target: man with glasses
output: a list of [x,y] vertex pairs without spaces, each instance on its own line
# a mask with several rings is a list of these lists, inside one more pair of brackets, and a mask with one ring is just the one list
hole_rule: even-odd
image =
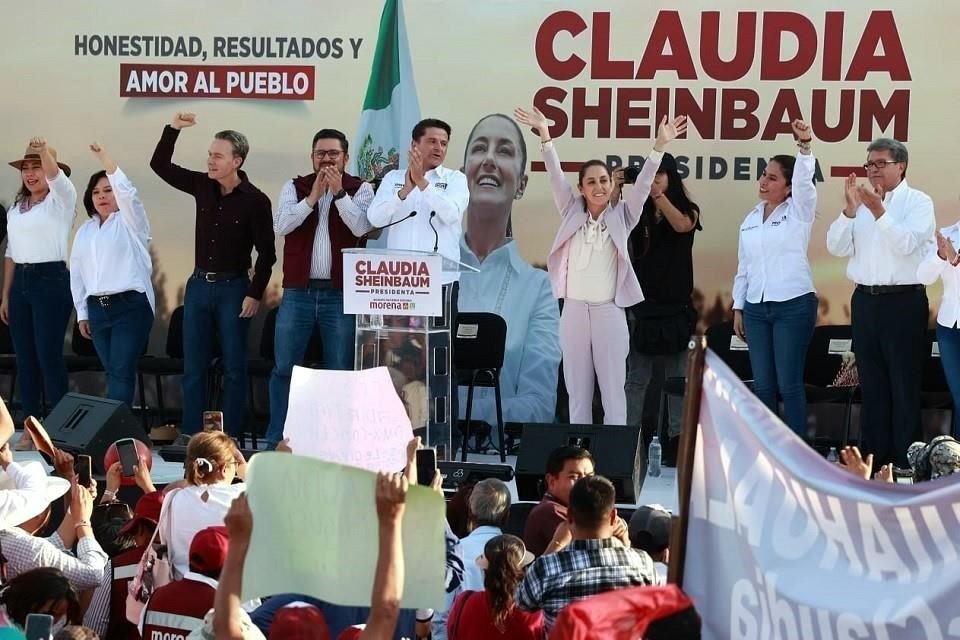
[[365,245],[364,235],[373,228],[367,220],[367,210],[375,195],[371,185],[343,171],[348,160],[348,141],[343,133],[334,129],[322,129],[314,136],[311,151],[313,173],[292,179],[283,185],[274,217],[274,231],[285,238],[283,254],[283,297],[278,311],[275,334],[275,363],[269,387],[271,419],[266,438],[269,447],[273,450],[283,437],[292,368],[302,360],[314,329],[320,330],[323,347],[323,369],[353,370],[355,323],[354,315],[343,314],[343,269],[342,249]]
[[854,174],[845,179],[845,208],[827,233],[827,247],[832,255],[849,258],[847,276],[856,284],[851,303],[853,344],[863,397],[860,430],[863,450],[873,453],[875,467],[892,462],[901,467],[908,467],[906,453],[911,442],[921,439],[921,380],[923,365],[928,353],[927,327],[929,310],[925,287],[918,281],[917,270],[935,230],[934,204],[928,195],[909,186],[905,178],[908,162],[907,147],[895,140],[880,137],[869,145],[865,168],[869,182],[859,185]]

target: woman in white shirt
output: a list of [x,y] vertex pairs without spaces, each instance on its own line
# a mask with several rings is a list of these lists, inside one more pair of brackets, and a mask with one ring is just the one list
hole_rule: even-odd
[[106,374],[108,398],[130,404],[133,398],[138,360],[145,350],[154,317],[154,293],[152,285],[152,261],[147,248],[150,230],[145,209],[136,189],[123,172],[99,144],[94,143],[89,147],[104,168],[91,176],[83,197],[83,204],[90,219],[80,227],[75,237],[71,254],[70,277],[73,299],[81,334],[92,339]]
[[22,184],[7,217],[8,246],[6,250],[0,320],[10,325],[11,338],[17,355],[16,364],[21,405],[25,415],[41,416],[41,395],[44,390],[47,407],[55,406],[67,391],[68,381],[63,352],[64,337],[71,311],[69,275],[66,264],[68,236],[72,227],[77,197],[76,189],[69,179],[70,167],[56,161],[56,151],[41,138],[32,138],[22,158],[8,164],[20,171]]
[[170,563],[176,579],[180,579],[189,569],[189,548],[195,534],[201,530],[211,526],[222,526],[226,514],[233,500],[246,490],[246,485],[242,483],[232,484],[235,478],[245,479],[246,461],[233,440],[223,432],[211,431],[196,434],[189,440],[185,463],[187,486],[170,492],[165,498],[158,526],[160,540],[168,546]]
[[[929,245],[926,256],[917,269],[917,278],[924,285],[933,284],[939,276],[943,281],[943,295],[938,312],[936,332],[941,364],[956,408],[960,406],[960,329],[957,324],[960,320],[960,260],[956,247],[960,246],[960,222],[936,232],[934,240]],[[956,409],[953,416],[952,433],[954,438],[960,439]]]
[[807,123],[797,119],[791,124],[799,146],[798,156],[776,155],[769,161],[760,179],[759,194],[762,200],[746,217],[739,231],[738,267],[733,286],[734,332],[748,343],[756,396],[774,412],[778,412],[778,390],[784,405],[783,419],[792,430],[803,438],[806,434],[807,425],[806,399],[803,378],[806,352],[815,326],[818,304],[807,255],[811,229],[815,218],[817,195],[814,180],[816,161],[811,152],[811,130]]

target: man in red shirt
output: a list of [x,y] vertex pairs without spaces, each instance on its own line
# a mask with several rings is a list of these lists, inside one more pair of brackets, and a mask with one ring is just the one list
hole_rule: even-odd
[[204,617],[213,606],[218,581],[225,561],[228,548],[228,535],[225,526],[205,528],[197,533],[191,542],[189,554],[189,570],[181,580],[172,582],[156,590],[145,608],[141,635],[144,640],[164,639],[183,640],[194,630],[203,626]]
[[[527,549],[536,556],[544,555],[559,525],[567,520],[567,507],[571,489],[579,479],[594,475],[594,461],[589,451],[580,447],[567,445],[556,449],[548,457],[545,477],[546,491],[540,503],[531,510],[525,523],[523,539]],[[473,559],[466,558],[467,563]]]

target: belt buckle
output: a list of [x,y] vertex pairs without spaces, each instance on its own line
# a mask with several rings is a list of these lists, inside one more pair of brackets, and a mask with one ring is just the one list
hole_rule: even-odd
[[204,272],[204,280],[209,283],[213,283],[216,282],[216,273],[214,272]]
[[100,305],[104,307],[109,306],[110,302],[110,296],[108,295],[104,295],[102,296],[98,296],[98,301]]

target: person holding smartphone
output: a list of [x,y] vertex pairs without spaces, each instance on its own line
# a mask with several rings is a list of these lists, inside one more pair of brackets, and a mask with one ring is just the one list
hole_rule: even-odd
[[538,110],[527,111],[519,108],[513,112],[517,122],[534,128],[539,135],[556,207],[563,219],[547,259],[547,265],[555,296],[565,301],[560,319],[560,342],[563,360],[563,374],[569,397],[569,421],[575,424],[593,423],[592,407],[596,377],[601,392],[605,424],[623,425],[628,422],[625,390],[626,362],[629,350],[629,334],[624,310],[645,299],[639,282],[630,262],[627,245],[629,234],[638,223],[666,146],[686,130],[686,118],[681,116],[669,121],[664,117],[659,126],[654,146],[636,182],[623,200],[610,204],[613,183],[609,169],[603,160],[590,160],[581,165],[576,192],[567,182],[550,134],[546,117]]
[[773,413],[779,413],[778,395],[783,398],[783,421],[801,438],[807,434],[807,406],[803,377],[806,354],[816,322],[818,304],[808,257],[809,240],[816,213],[817,193],[814,181],[816,160],[811,151],[812,133],[810,126],[802,120],[793,120],[792,128],[799,150],[796,156],[776,155],[766,165],[759,183],[760,202],[747,215],[740,227],[737,271],[733,285],[734,333],[749,344],[749,356],[754,378],[753,392]]
[[[158,525],[160,541],[168,546],[169,558],[174,574],[178,579],[189,571],[189,550],[192,539],[197,532],[208,527],[221,525],[232,501],[245,490],[246,461],[232,438],[223,432],[212,431],[195,434],[189,441],[185,463],[187,486],[172,491],[166,496],[167,506]],[[234,479],[240,479],[240,483],[234,483]]]
[[148,248],[150,229],[145,208],[133,184],[101,145],[95,142],[89,147],[103,168],[91,176],[83,196],[83,204],[90,219],[80,227],[74,239],[70,263],[70,282],[80,333],[93,342],[105,372],[108,398],[131,404],[134,394],[138,361],[146,349],[154,318],[155,296],[152,281],[152,261]]

